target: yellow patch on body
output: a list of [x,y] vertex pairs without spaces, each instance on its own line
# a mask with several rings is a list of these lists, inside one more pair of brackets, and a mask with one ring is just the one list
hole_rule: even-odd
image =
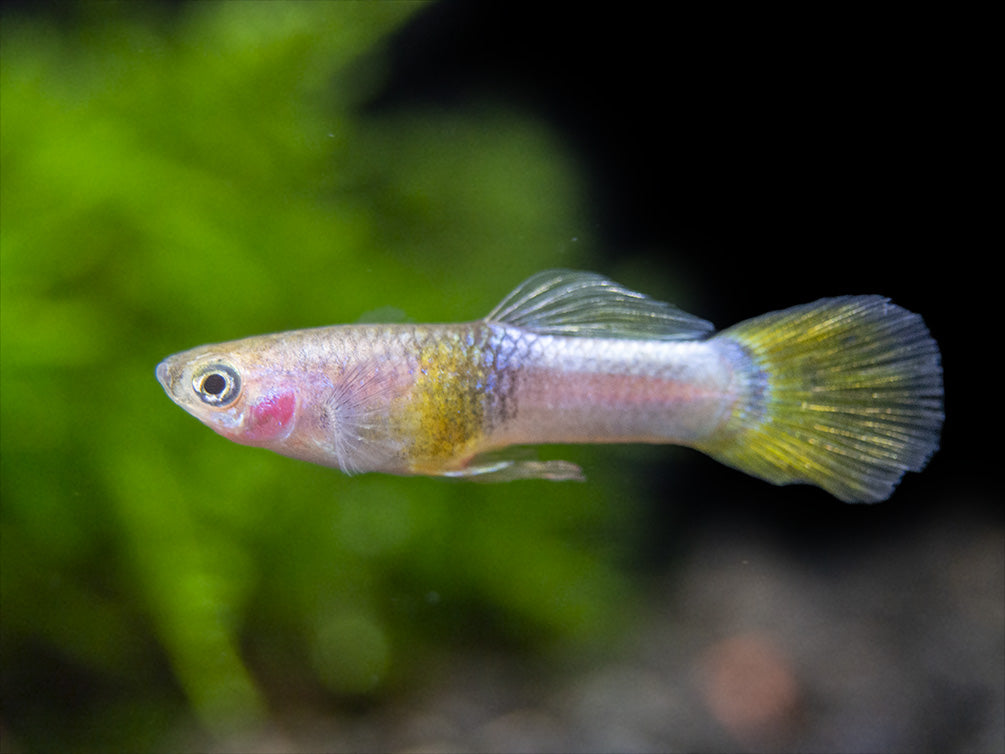
[[418,357],[419,369],[409,396],[408,412],[412,423],[410,458],[411,471],[418,473],[435,473],[456,468],[477,452],[484,435],[487,398],[484,390],[488,369],[481,358],[482,349],[475,345],[467,345],[460,336],[431,341],[422,347]]

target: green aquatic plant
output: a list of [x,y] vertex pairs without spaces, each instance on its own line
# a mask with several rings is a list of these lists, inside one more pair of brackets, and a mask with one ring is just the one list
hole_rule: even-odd
[[[4,725],[30,748],[55,749],[70,741],[141,748],[188,714],[213,730],[253,724],[286,699],[285,687],[315,687],[335,698],[373,696],[409,678],[421,650],[491,636],[528,647],[598,640],[611,630],[629,597],[618,564],[632,506],[614,503],[603,484],[554,486],[541,481],[496,488],[397,478],[353,477],[232,445],[197,426],[166,400],[152,372],[160,357],[191,345],[273,330],[354,321],[364,312],[388,305],[426,322],[480,316],[519,280],[546,266],[589,266],[579,174],[557,137],[529,117],[488,103],[451,112],[413,109],[366,115],[362,105],[379,84],[387,38],[423,6],[417,3],[302,3],[191,3],[168,9],[126,4],[73,6],[68,19],[5,12],[2,35],[0,148],[0,366],[2,370],[1,661]],[[75,678],[89,701],[67,700],[53,680]]]

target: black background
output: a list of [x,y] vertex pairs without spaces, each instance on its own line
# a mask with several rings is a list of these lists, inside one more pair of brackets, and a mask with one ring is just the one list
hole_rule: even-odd
[[923,509],[1002,517],[994,465],[1000,397],[997,358],[1000,337],[990,304],[1000,276],[995,261],[1001,248],[978,231],[989,210],[991,155],[984,141],[989,99],[982,82],[988,56],[979,18],[867,8],[764,9],[750,6],[632,5],[555,6],[450,0],[427,8],[393,39],[389,82],[368,107],[377,112],[420,106],[463,107],[486,100],[512,103],[549,121],[588,169],[592,231],[612,264],[620,255],[642,256],[671,279],[683,264],[688,279],[707,295],[700,313],[721,327],[760,313],[829,295],[878,292],[923,315],[944,354],[947,418],[940,450],[922,475],[909,474],[892,499],[864,514],[808,487],[776,489],[702,459],[690,464],[642,463],[655,498],[703,499],[703,506],[662,510],[671,519],[657,531],[679,530],[685,519],[769,520],[795,544],[816,548],[866,525],[879,537],[918,518]]

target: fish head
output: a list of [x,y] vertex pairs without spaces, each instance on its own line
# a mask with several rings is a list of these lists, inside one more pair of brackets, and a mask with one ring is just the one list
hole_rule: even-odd
[[273,447],[290,436],[296,420],[297,394],[287,373],[280,369],[262,365],[270,363],[255,349],[240,349],[232,343],[201,347],[170,356],[156,366],[156,376],[165,391],[174,402],[219,434],[233,441],[246,445]]

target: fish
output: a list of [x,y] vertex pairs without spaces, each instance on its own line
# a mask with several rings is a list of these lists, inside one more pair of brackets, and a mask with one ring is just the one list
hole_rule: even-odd
[[943,375],[939,349],[921,317],[876,294],[839,296],[764,314],[717,332],[711,323],[590,271],[552,270],[537,273],[516,287],[483,319],[457,324],[347,324],[283,332],[197,347],[166,358],[156,368],[157,379],[174,402],[226,439],[351,473],[372,472],[495,481],[526,479],[583,480],[582,468],[565,460],[534,460],[522,446],[549,444],[651,443],[690,446],[733,468],[778,485],[801,483],[816,485],[844,502],[877,502],[888,498],[907,471],[920,472],[938,448],[943,420]]

